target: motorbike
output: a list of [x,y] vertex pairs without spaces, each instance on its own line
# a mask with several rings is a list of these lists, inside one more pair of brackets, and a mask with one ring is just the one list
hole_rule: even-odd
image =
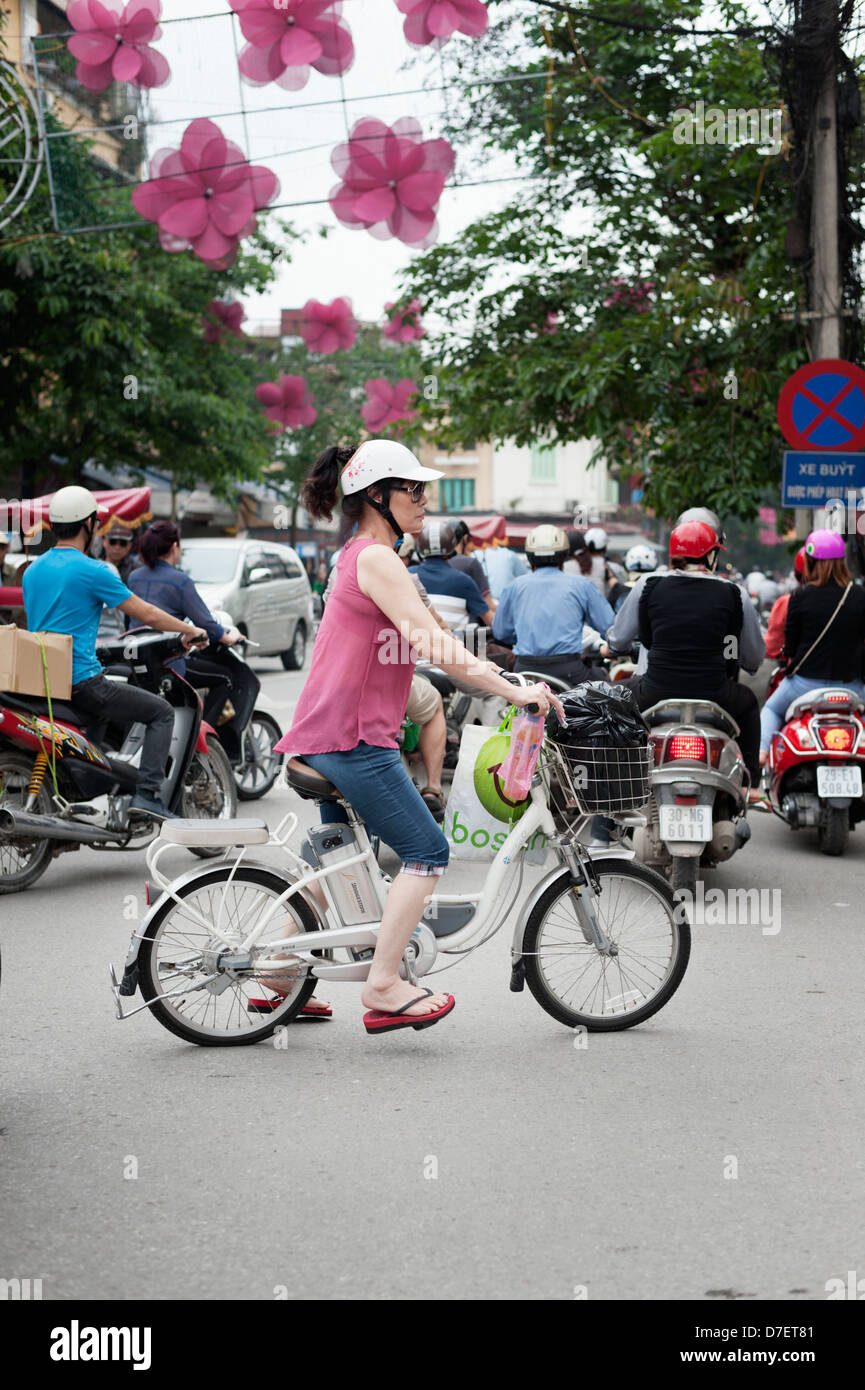
[[[106,850],[138,850],[154,840],[160,828],[151,821],[127,817],[136,786],[145,726],[83,725],[81,714],[68,702],[35,697],[0,692],[0,894],[22,891],[38,880],[56,855],[85,846]],[[180,635],[138,628],[96,648],[108,678],[128,680],[167,699],[175,714],[166,774],[159,795],[170,810],[185,818],[230,819],[236,815],[237,797],[232,769],[212,727],[203,720],[201,702],[194,688],[165,663],[185,654]],[[198,845],[191,850],[200,857],[214,857],[215,851]]]
[[[284,756],[273,751],[283,732],[275,717],[260,705],[261,682],[245,661],[246,649],[260,645],[245,636],[242,642],[229,647],[216,641],[187,661],[187,680],[202,693],[205,719],[214,729],[231,765],[239,800],[259,799],[273,787],[283,767]],[[234,625],[226,612],[214,616],[227,628]]]
[[784,724],[772,740],[764,773],[772,809],[794,829],[816,827],[818,847],[825,855],[838,856],[845,852],[850,831],[865,817],[862,770],[865,764],[865,705],[854,692],[828,685],[803,693],[787,708]]
[[749,778],[738,743],[739,728],[732,716],[711,700],[688,698],[662,700],[643,712],[649,727],[654,766],[650,778],[651,796],[646,810],[647,824],[634,830],[634,848],[643,862],[664,872],[674,887],[694,893],[698,867],[711,867],[728,859],[748,841],[751,831],[746,818]]

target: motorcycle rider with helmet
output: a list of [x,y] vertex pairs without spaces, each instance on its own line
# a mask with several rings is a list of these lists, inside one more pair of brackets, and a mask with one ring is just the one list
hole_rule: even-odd
[[129,817],[162,821],[174,817],[159,797],[173,728],[173,712],[167,701],[148,691],[106,678],[95,652],[95,642],[104,604],[161,631],[182,633],[184,648],[206,639],[205,632],[134,595],[110,565],[89,556],[100,508],[92,492],[80,486],[72,485],[61,488],[49,502],[49,521],[57,543],[31,563],[23,577],[24,602],[29,629],[72,635],[72,687],[69,702],[89,722],[106,721],[124,726],[137,722],[145,726],[137,788],[129,807]]
[[663,700],[691,697],[711,700],[727,711],[740,725],[740,748],[753,785],[748,799],[761,801],[759,763],[760,719],[755,693],[729,678],[728,663],[734,656],[746,670],[757,671],[766,651],[753,608],[743,600],[741,589],[714,573],[722,546],[714,529],[704,521],[688,521],[673,528],[669,548],[671,572],[648,576],[639,595],[639,639],[647,653],[646,672],[628,681],[642,711]]
[[766,702],[761,713],[760,761],[765,764],[773,736],[782,725],[787,708],[799,695],[828,684],[851,691],[865,701],[865,589],[853,584],[845,559],[846,546],[843,534],[827,529],[817,529],[805,541],[804,584],[789,596],[784,643],[790,671]]
[[452,568],[469,575],[474,581],[490,609],[494,611],[495,603],[492,597],[488,578],[479,560],[472,552],[474,548],[469,527],[465,521],[459,520],[454,528],[455,553],[450,558],[448,562]]
[[[765,642],[767,657],[775,659],[781,656],[784,648],[785,628],[790,598],[793,590],[777,598],[771,609]],[[794,573],[797,587],[805,583],[805,550],[802,546],[797,552],[794,562]]]
[[657,572],[659,565],[658,554],[652,546],[640,543],[629,548],[625,556],[624,566],[628,576],[630,588],[636,583],[638,575]]
[[525,549],[531,565],[531,572],[512,581],[502,593],[493,623],[493,635],[497,640],[512,644],[516,654],[515,671],[539,671],[575,685],[589,679],[605,679],[603,668],[589,668],[582,659],[583,627],[587,624],[603,634],[613,621],[613,609],[590,579],[563,573],[563,565],[570,555],[568,536],[557,526],[542,523],[527,536]]
[[410,567],[409,572],[421,581],[435,610],[447,621],[451,628],[464,628],[470,620],[488,626],[492,624],[493,613],[474,580],[448,563],[457,552],[454,528],[444,522],[427,522],[417,538],[416,549],[422,563]]

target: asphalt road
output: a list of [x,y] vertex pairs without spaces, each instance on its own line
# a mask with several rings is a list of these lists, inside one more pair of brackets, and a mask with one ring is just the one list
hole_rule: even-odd
[[[42,1278],[44,1299],[689,1299],[825,1299],[827,1281],[865,1267],[861,1222],[865,1185],[861,1140],[865,1110],[861,1015],[865,975],[861,894],[865,831],[854,833],[846,858],[831,861],[776,820],[756,816],[752,842],[705,885],[764,889],[762,919],[697,924],[691,963],[675,999],[647,1024],[620,1034],[577,1036],[544,1014],[529,993],[509,993],[508,929],[436,982],[457,995],[454,1014],[434,1029],[368,1038],[361,1027],[360,985],[333,986],[334,1020],[293,1025],[287,1048],[203,1049],[181,1043],[146,1014],[116,1022],[107,977],[108,961],[122,963],[136,914],[143,911],[143,857],[81,851],[60,857],[34,889],[0,901],[3,970],[0,1015],[3,1042],[0,1278]],[[286,719],[301,682],[262,660],[265,687]],[[248,809],[274,823],[285,810],[307,808],[283,787]]]

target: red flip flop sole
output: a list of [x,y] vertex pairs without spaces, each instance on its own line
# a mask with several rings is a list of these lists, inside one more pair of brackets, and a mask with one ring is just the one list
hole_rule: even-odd
[[[283,1002],[282,998],[269,999],[248,999],[247,1008],[248,1012],[265,1014],[275,1011]],[[324,1009],[307,1006],[299,1014],[294,1021],[302,1019],[330,1019],[334,1016],[331,1008]]]
[[418,1030],[431,1026],[447,1015],[454,1008],[455,1000],[453,996],[448,996],[449,1002],[439,1009],[423,1015],[397,1015],[379,1011],[368,1011],[363,1017],[364,1027],[369,1034],[377,1034],[407,1028]]

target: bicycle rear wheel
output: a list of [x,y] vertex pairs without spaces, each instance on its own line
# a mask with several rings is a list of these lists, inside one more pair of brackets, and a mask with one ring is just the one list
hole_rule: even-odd
[[648,1019],[668,1002],[681,982],[690,955],[690,931],[682,906],[676,903],[671,888],[657,873],[628,861],[601,860],[594,864],[601,891],[591,899],[599,922],[618,953],[614,956],[601,955],[593,943],[585,938],[574,904],[575,884],[566,870],[547,889],[530,914],[523,943],[526,979],[533,996],[550,1015],[570,1027],[584,1026],[588,1031],[615,1031],[629,1028]]
[[[179,902],[169,898],[148,924],[138,953],[142,998],[155,1001],[150,1011],[165,1028],[186,1041],[206,1046],[249,1045],[270,1037],[278,1027],[291,1023],[313,992],[315,983],[304,964],[279,974],[280,985],[289,991],[283,1000],[266,981],[278,978],[271,971],[250,969],[234,975],[218,969],[217,956],[231,952],[207,929],[207,923],[216,921],[237,949],[262,915],[287,888],[291,881],[274,871],[259,867],[221,864],[201,873],[178,890]],[[319,921],[302,896],[296,895],[277,911],[257,945],[261,948],[293,931],[317,931]],[[180,994],[172,993],[187,980],[189,989]]]

